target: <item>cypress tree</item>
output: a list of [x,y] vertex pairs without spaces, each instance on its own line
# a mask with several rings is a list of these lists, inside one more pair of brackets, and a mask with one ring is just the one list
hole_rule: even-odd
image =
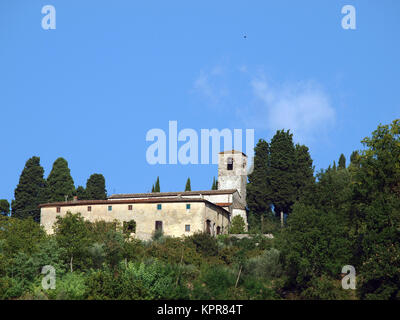
[[216,182],[215,177],[213,177],[213,181],[211,190],[216,190]]
[[0,215],[7,216],[8,216],[8,215],[10,211],[10,205],[8,201],[9,200],[4,199],[0,199]]
[[154,187],[154,192],[160,192],[160,185],[159,178],[158,176]]
[[155,192],[155,188],[153,183],[151,191],[153,194]]
[[295,178],[296,182],[295,186],[297,190],[296,200],[303,198],[310,198],[310,197],[314,191],[315,183],[313,161],[309,153],[309,148],[303,145],[296,144],[295,149],[296,160],[295,165]]
[[186,191],[191,191],[191,185],[190,178],[188,178],[186,183],[185,190]]
[[82,186],[78,186],[75,193],[79,200],[87,200],[88,198],[86,194],[86,191],[84,187]]
[[274,206],[275,215],[279,215],[281,212],[289,214],[291,210],[291,207],[295,201],[297,193],[296,186],[296,174],[295,170],[296,154],[294,145],[292,139],[292,135],[289,131],[278,130],[271,141],[270,148],[270,172],[269,174],[271,186],[271,199]]
[[66,195],[70,199],[75,193],[75,189],[74,182],[71,176],[70,171],[68,167],[68,162],[63,158],[59,158],[54,162],[52,170],[49,175],[47,179],[47,183],[49,188],[50,200],[52,202],[64,201]]
[[343,153],[342,155],[341,153],[338,164],[339,169],[345,169],[346,167],[346,159]]
[[106,200],[107,198],[107,192],[105,186],[105,179],[103,175],[101,174],[92,174],[87,181],[86,186],[86,195],[89,200]]
[[271,202],[270,198],[271,196],[271,192],[269,180],[268,176],[269,170],[269,147],[268,143],[264,139],[260,139],[255,147],[254,166],[253,172],[248,176],[247,193],[247,204],[250,212],[255,215],[259,217],[265,213],[270,211]]
[[48,197],[45,178],[44,180],[44,170],[40,163],[40,158],[35,156],[29,159],[28,159],[20,176],[19,182],[14,192],[14,196],[15,200],[12,201],[12,216],[18,218],[24,219],[22,218],[32,217],[36,222],[40,222],[40,210],[38,207],[39,204],[44,203],[48,201]]

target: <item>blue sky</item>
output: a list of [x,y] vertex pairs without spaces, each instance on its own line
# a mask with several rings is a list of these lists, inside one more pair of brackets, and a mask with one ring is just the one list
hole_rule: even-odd
[[[47,176],[56,157],[66,158],[76,185],[84,185],[91,173],[102,173],[106,177],[108,193],[148,192],[159,175],[162,191],[183,190],[187,177],[191,177],[192,189],[209,189],[217,170],[217,165],[149,165],[146,160],[146,150],[151,143],[145,141],[146,133],[153,128],[168,130],[168,121],[178,120],[178,131],[184,128],[203,129],[255,129],[255,139],[263,138],[269,140],[277,128],[293,129],[295,141],[309,146],[316,168],[325,168],[343,152],[348,158],[353,150],[361,148],[360,140],[371,133],[379,123],[389,123],[400,115],[400,40],[400,2],[395,0],[345,1],[295,0],[253,1],[152,1],[2,0],[0,4],[0,112],[1,122],[0,197],[11,200],[21,172],[27,159],[34,155],[39,156]],[[356,9],[356,30],[344,30],[341,26],[341,7],[351,3]],[[56,8],[56,30],[42,30],[42,7],[49,4]]]

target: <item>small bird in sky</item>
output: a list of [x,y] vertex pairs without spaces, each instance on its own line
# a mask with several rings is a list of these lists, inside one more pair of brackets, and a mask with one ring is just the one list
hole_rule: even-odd
[[247,35],[244,35],[244,38],[247,38]]

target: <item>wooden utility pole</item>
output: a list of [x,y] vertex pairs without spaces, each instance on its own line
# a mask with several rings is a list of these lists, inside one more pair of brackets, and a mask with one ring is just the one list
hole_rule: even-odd
[[282,210],[280,215],[281,217],[281,227],[282,229],[284,225],[284,221],[283,217],[284,219],[283,212]]

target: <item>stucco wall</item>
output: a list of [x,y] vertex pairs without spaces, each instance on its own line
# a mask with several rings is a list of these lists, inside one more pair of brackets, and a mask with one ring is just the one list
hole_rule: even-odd
[[[60,213],[56,212],[57,207],[41,207],[41,225],[43,225],[47,233],[53,234],[53,226],[56,220],[56,216],[64,216],[68,211],[72,213],[80,213],[86,219],[92,222],[100,220],[111,222],[116,219],[122,222],[132,220],[136,220],[136,237],[145,240],[151,238],[152,234],[155,229],[155,221],[162,221],[163,225],[163,231],[165,235],[179,237],[185,235],[190,235],[197,231],[205,232],[205,221],[209,219],[221,227],[224,227],[224,232],[228,231],[226,226],[229,224],[229,217],[226,212],[204,202],[176,202],[161,203],[162,207],[160,211],[157,208],[157,203],[132,203],[132,210],[128,210],[128,203],[118,204],[111,202],[108,204],[99,204],[91,205],[91,212],[88,211],[88,205],[80,205],[60,206]],[[185,225],[190,225],[190,232],[185,232]],[[108,205],[112,205],[112,211],[108,211]],[[186,204],[190,204],[190,209],[186,209]]]

